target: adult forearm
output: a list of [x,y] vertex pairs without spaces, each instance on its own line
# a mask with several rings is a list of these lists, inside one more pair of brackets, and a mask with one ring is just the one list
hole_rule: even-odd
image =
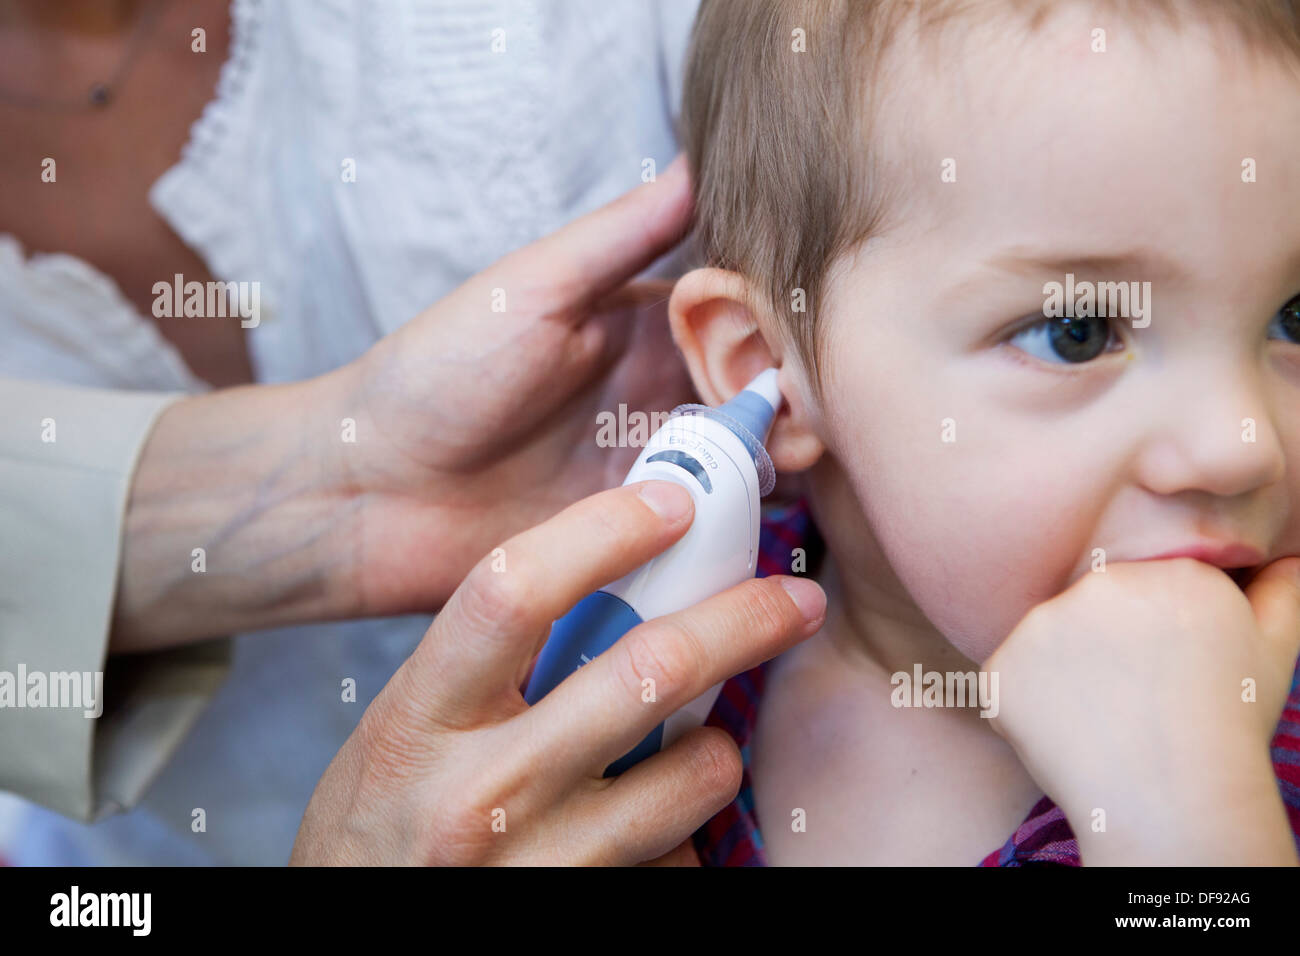
[[242,387],[181,400],[162,414],[140,455],[126,513],[110,653],[151,650],[245,630],[348,617],[358,613],[352,544],[358,499],[340,486],[331,447],[340,441],[339,420],[331,411],[328,379],[286,385]]

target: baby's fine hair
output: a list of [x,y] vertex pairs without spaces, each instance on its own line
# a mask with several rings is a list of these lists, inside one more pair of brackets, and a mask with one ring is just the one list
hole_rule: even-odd
[[1127,23],[1180,25],[1189,18],[1234,29],[1251,49],[1275,53],[1292,63],[1300,62],[1300,0],[701,0],[686,61],[681,132],[693,177],[696,204],[694,238],[706,264],[736,271],[748,279],[755,295],[749,305],[757,316],[767,313],[779,333],[803,360],[818,394],[822,394],[823,337],[817,334],[817,318],[830,268],[841,256],[886,228],[888,211],[897,208],[899,177],[891,174],[887,135],[873,130],[888,78],[889,50],[903,34],[923,37],[955,22],[1017,21],[1032,32],[1056,9],[1082,5]]

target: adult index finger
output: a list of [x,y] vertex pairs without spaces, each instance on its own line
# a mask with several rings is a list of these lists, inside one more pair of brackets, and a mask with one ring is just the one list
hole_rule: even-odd
[[530,725],[526,738],[543,751],[549,764],[563,765],[565,772],[556,774],[557,779],[584,772],[598,778],[606,766],[630,750],[667,717],[717,683],[773,657],[816,632],[824,621],[826,596],[818,584],[810,579],[779,575],[745,581],[694,606],[638,625],[606,651],[571,675],[519,718]]
[[689,491],[669,481],[653,480],[610,489],[579,501],[539,525],[514,536],[480,561],[455,591],[410,659],[411,675],[422,701],[417,710],[447,726],[468,726],[502,713],[505,702],[522,708],[518,687],[524,672],[555,621],[589,593],[630,572],[667,548],[688,529],[694,513]]

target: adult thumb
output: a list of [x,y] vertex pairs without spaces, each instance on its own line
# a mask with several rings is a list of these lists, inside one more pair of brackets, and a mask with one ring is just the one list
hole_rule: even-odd
[[1300,557],[1290,556],[1273,561],[1255,574],[1245,589],[1245,593],[1255,613],[1261,632],[1281,663],[1293,668],[1300,651]]

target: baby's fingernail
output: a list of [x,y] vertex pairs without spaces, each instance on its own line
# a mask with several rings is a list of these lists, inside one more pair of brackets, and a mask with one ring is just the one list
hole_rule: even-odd
[[806,620],[811,621],[818,619],[825,612],[826,600],[824,592],[816,582],[810,579],[794,577],[783,577],[780,582],[792,599]]
[[639,490],[640,497],[665,521],[673,523],[685,516],[689,511],[692,505],[690,494],[684,488],[670,481],[652,480],[642,484]]

